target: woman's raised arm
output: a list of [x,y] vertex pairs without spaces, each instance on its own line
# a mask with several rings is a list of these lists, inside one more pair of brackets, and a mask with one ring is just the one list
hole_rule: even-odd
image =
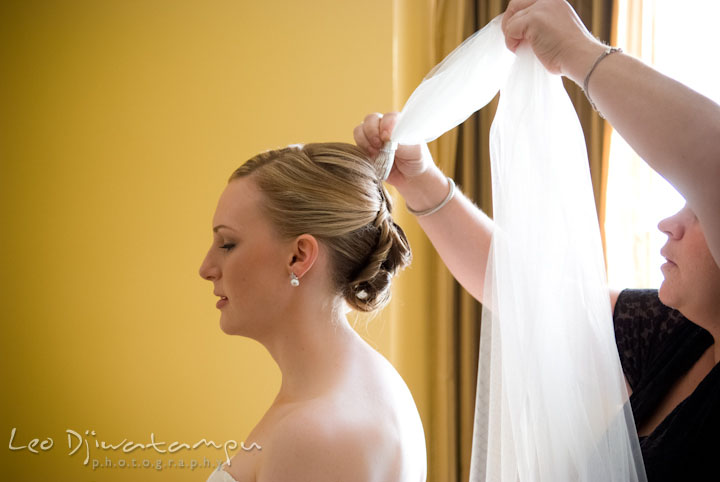
[[[477,300],[482,301],[483,287],[494,222],[456,188],[453,198],[438,211],[432,214],[418,217],[419,224],[427,235],[447,267],[462,286]],[[388,182],[397,188],[409,207],[416,211],[428,210],[441,204],[448,195],[451,186],[447,178],[434,163],[426,145],[400,146],[395,154],[395,161]],[[354,135],[357,145],[373,156],[377,155],[383,143],[388,140],[397,119],[396,112],[387,115],[373,114],[366,117],[363,123],[355,128]]]
[[[607,48],[589,33],[568,3],[563,0],[512,0],[509,5],[502,22],[507,46],[514,51],[523,40],[529,42],[538,57],[551,72],[563,74],[585,88],[597,108],[640,156],[654,169],[669,181],[684,197],[702,224],[709,247],[716,263],[720,264],[720,152],[720,106],[684,85],[664,75],[629,55],[614,53],[597,62]],[[586,79],[594,64],[594,69],[586,84]],[[712,60],[698,58],[698,62]]]

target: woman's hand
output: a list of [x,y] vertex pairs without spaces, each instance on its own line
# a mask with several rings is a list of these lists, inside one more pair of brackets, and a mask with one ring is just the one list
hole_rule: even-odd
[[596,57],[598,57],[606,47],[590,34],[571,6],[564,0],[511,0],[502,20],[502,27],[508,48],[514,52],[523,41],[527,41],[538,58],[550,73],[566,75],[581,86]]
[[[435,166],[426,144],[421,145],[399,145],[396,151],[393,166],[387,182],[396,187],[405,198],[404,192],[414,180]],[[378,113],[368,114],[363,122],[354,129],[354,138],[357,145],[368,153],[372,158],[376,157],[385,142],[389,141],[393,129],[397,121],[397,111],[383,115]]]
[[[458,187],[452,199],[439,210],[430,215],[418,217],[417,221],[429,238],[444,262],[455,277],[471,295],[481,302],[493,223],[477,206],[466,198]],[[395,161],[388,182],[394,185],[409,207],[417,212],[435,208],[447,198],[450,186],[445,175],[434,163],[427,146],[423,145],[399,146],[395,156]],[[362,124],[355,128],[354,137],[357,144],[371,156],[376,156],[384,142],[388,141],[393,128],[397,121],[397,112],[384,115],[375,113],[367,116]]]
[[[436,206],[446,197],[448,190],[448,183],[445,176],[435,164],[426,144],[419,145],[399,145],[396,151],[392,168],[387,182],[393,185],[403,197],[411,208],[420,211]],[[354,137],[357,145],[366,151],[371,157],[375,158],[385,142],[389,141],[393,129],[397,121],[397,112],[382,115],[378,113],[367,115],[363,123],[354,129]]]

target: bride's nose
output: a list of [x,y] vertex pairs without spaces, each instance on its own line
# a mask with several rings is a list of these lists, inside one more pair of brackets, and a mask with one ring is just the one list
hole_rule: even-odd
[[211,261],[210,256],[206,256],[201,265],[198,271],[199,275],[204,279],[210,281],[217,280],[220,276],[220,272],[219,268],[216,264]]

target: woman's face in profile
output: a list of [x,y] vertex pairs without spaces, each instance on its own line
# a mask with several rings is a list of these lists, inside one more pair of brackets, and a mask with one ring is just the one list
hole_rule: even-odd
[[220,302],[221,328],[226,334],[235,334],[257,338],[272,326],[264,322],[276,319],[284,303],[283,293],[290,289],[288,264],[292,255],[288,243],[282,242],[261,208],[262,195],[249,176],[231,181],[226,187],[219,200],[213,220],[213,242],[199,270],[200,276],[212,282],[216,296],[225,296],[228,300]]
[[677,213],[663,220],[658,224],[658,228],[667,235],[668,239],[660,253],[668,260],[661,268],[664,279],[659,291],[660,298],[663,303],[679,310],[692,321],[695,313],[707,313],[720,303],[718,296],[720,292],[720,271],[709,250],[701,225],[692,210],[687,205]]

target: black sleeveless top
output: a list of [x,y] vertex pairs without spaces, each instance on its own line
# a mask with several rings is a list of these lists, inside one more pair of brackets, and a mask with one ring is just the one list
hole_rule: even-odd
[[[618,298],[613,315],[616,340],[622,367],[632,391],[630,401],[637,428],[651,415],[675,381],[688,371],[714,341],[709,332],[691,322],[678,312],[662,304],[659,300],[657,290],[624,290]],[[649,482],[670,481],[720,480],[720,363],[716,365],[691,395],[679,404],[650,435],[639,439]]]

